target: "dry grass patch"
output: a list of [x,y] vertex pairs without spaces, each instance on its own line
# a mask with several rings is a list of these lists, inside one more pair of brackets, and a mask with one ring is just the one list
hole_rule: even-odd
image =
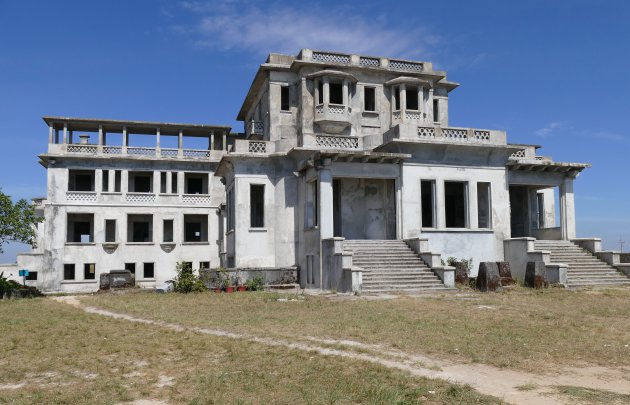
[[189,325],[243,332],[260,335],[296,338],[307,336],[337,339],[350,339],[372,344],[380,344],[414,353],[437,355],[459,361],[479,362],[491,365],[529,370],[547,369],[551,366],[578,366],[586,363],[613,367],[630,366],[630,289],[587,291],[556,289],[534,291],[518,288],[507,292],[486,294],[473,292],[435,296],[404,297],[399,299],[380,301],[357,299],[332,300],[325,297],[309,296],[299,301],[277,302],[277,294],[264,293],[218,294],[208,293],[184,295],[172,294],[160,295],[151,293],[120,295],[103,294],[81,298],[87,304],[144,317]]
[[617,404],[621,405],[630,403],[630,395],[620,394],[604,390],[591,389],[582,387],[568,386],[558,386],[560,387],[555,387],[556,391],[562,396],[568,399],[570,403],[589,404]]
[[[30,300],[0,301],[0,318],[3,322],[0,337],[0,403],[23,404],[112,404],[146,398],[155,398],[170,403],[208,404],[213,403],[293,404],[398,403],[499,403],[495,399],[477,394],[474,390],[440,381],[419,378],[370,363],[260,345],[238,340],[203,335],[191,332],[177,332],[157,326],[129,322],[85,313],[81,310],[49,299],[40,298]],[[140,294],[114,298],[124,300],[132,299],[149,303],[156,295]],[[163,303],[181,296],[169,295]],[[209,295],[195,297],[202,300]],[[172,306],[182,303],[171,301]]]

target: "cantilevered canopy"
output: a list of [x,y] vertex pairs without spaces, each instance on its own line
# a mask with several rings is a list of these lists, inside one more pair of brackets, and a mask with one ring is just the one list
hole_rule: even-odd
[[509,170],[517,171],[546,172],[567,173],[568,175],[574,177],[578,175],[583,169],[592,167],[591,165],[586,163],[555,162],[551,161],[534,161],[514,160],[508,162],[506,165]]
[[125,128],[128,133],[139,134],[155,135],[158,127],[161,135],[169,135],[178,136],[181,130],[185,136],[192,137],[207,137],[213,132],[217,134],[225,133],[230,134],[231,127],[200,124],[172,123],[158,122],[116,120],[63,117],[44,116],[43,119],[46,124],[54,129],[60,130],[66,127],[68,131],[75,131],[98,132],[101,126],[106,133],[122,133]]

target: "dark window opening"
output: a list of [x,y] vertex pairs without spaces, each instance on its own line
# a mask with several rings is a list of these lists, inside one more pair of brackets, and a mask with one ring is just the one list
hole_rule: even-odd
[[96,268],[94,263],[85,263],[84,266],[84,280],[94,280],[96,277],[96,272],[95,270]]
[[331,104],[335,104],[342,105],[343,103],[343,87],[341,83],[336,83],[333,82],[329,83],[329,103]]
[[102,191],[104,192],[108,192],[109,190],[109,170],[102,170]]
[[69,176],[68,191],[95,191],[95,186],[94,182],[95,176],[95,170],[69,170]]
[[396,110],[400,110],[401,106],[400,105],[400,89],[399,87],[395,87],[394,90],[394,109]]
[[250,184],[250,226],[253,228],[260,228],[264,227],[264,185],[254,184]]
[[206,262],[200,262],[199,268],[201,269],[199,270],[204,270],[210,269],[210,262],[208,261],[204,261]]
[[143,266],[143,277],[146,279],[151,279],[155,277],[155,267],[154,263],[144,263]]
[[491,228],[491,194],[490,192],[491,188],[490,183],[479,182],[481,183],[477,183],[477,190],[478,212],[478,228]]
[[320,81],[318,81],[318,101],[317,99],[318,104],[323,104],[323,83],[320,79]]
[[208,215],[184,215],[184,242],[208,242]]
[[435,228],[435,198],[434,189],[435,189],[433,181],[426,181],[422,180],[421,183],[421,222],[423,228]]
[[409,110],[419,110],[419,104],[418,89],[414,87],[411,87],[406,89],[406,109]]
[[433,119],[434,123],[438,123],[439,121],[439,101],[436,99],[434,99],[433,102]]
[[67,214],[67,242],[72,243],[93,243],[94,239],[94,214]]
[[132,214],[128,216],[128,242],[153,242],[152,235],[152,224],[153,220],[152,215]]
[[116,241],[116,220],[105,220],[105,242],[111,243]]
[[35,281],[37,280],[38,272],[36,271],[29,271],[29,273],[25,278],[26,281]]
[[64,280],[74,280],[75,278],[75,265],[73,264],[64,264]]
[[445,182],[445,203],[446,225],[447,228],[466,228],[466,208],[467,204],[466,189],[466,183],[462,182]]
[[537,206],[538,228],[540,229],[545,228],[545,215],[544,194],[542,193],[537,193]]
[[178,194],[178,176],[177,172],[171,172],[172,180],[171,194]]
[[163,220],[163,242],[173,242],[173,220],[171,219],[167,219]]
[[148,193],[152,193],[152,186],[153,172],[129,172],[128,187],[128,192]]
[[284,111],[289,111],[290,109],[290,88],[287,86],[282,86],[281,89],[281,110]]
[[372,87],[365,87],[364,90],[364,109],[365,111],[369,111],[371,112],[376,111],[376,89]]
[[306,211],[306,224],[307,228],[318,226],[318,210],[317,185],[317,181],[313,181],[308,183],[307,182]]
[[204,173],[185,173],[185,194],[208,194],[208,175]]
[[121,179],[122,175],[121,170],[116,170],[114,173],[114,178],[115,182],[114,187],[114,192],[121,192]]
[[125,263],[124,268],[129,271],[131,272],[131,274],[135,275],[135,270],[136,266],[135,263]]
[[235,207],[234,194],[234,190],[232,187],[227,193],[226,201],[227,219],[227,230],[230,231],[234,230],[235,220],[235,216],[234,211]]

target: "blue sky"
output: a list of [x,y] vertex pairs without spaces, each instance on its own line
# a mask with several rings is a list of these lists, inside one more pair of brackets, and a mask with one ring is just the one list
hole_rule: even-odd
[[[488,1],[390,2],[348,1],[342,2],[248,1],[186,2],[150,0],[120,1],[0,1],[0,120],[3,132],[0,141],[0,187],[16,199],[45,195],[45,170],[37,164],[37,155],[47,149],[47,130],[40,117],[50,115],[223,124],[243,129],[234,119],[257,68],[269,52],[296,53],[303,47],[434,61],[434,67],[448,71],[449,79],[463,84],[450,95],[450,125],[508,130],[509,142],[542,144],[541,153],[560,161],[591,162],[594,167],[581,173],[575,186],[579,236],[600,236],[608,249],[618,249],[617,239],[624,238],[630,251],[630,193],[629,168],[630,133],[625,119],[630,111],[630,1]],[[0,258],[0,262],[12,261],[18,247],[12,246]]]

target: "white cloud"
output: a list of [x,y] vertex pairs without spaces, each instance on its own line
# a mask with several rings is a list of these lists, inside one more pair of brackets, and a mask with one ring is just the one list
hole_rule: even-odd
[[554,135],[557,131],[561,130],[570,129],[570,121],[556,121],[550,123],[544,127],[534,131],[535,134],[542,137],[546,137]]
[[174,27],[175,31],[189,33],[198,45],[220,50],[253,51],[257,57],[270,51],[294,54],[301,48],[342,51],[363,54],[429,59],[441,41],[439,36],[429,33],[427,28],[416,26],[388,25],[386,16],[380,15],[370,18],[357,15],[355,10],[348,7],[322,8],[314,5],[307,8],[301,8],[293,3],[283,4],[251,1],[226,0],[217,2],[182,2],[181,7],[199,17],[196,25],[189,30],[180,26]]

